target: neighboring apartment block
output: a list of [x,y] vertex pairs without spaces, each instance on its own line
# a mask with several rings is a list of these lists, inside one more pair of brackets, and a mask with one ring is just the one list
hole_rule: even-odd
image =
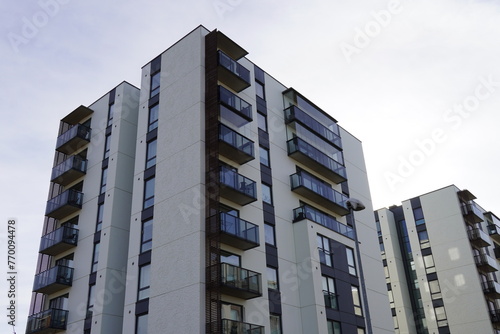
[[396,333],[439,334],[500,333],[500,285],[498,281],[498,259],[500,259],[500,220],[491,212],[484,210],[474,201],[476,197],[468,190],[461,190],[452,185],[402,202],[401,206],[393,206],[375,211],[375,215],[386,279]]
[[[392,322],[378,245],[361,142],[338,125],[336,120],[294,89],[285,86],[247,59],[245,50],[218,30],[210,32],[201,25],[143,67],[140,90],[124,82],[89,107],[80,107],[62,120],[52,181],[27,333],[125,333],[129,334],[172,333],[276,334],[323,333],[343,334],[392,333]],[[349,197],[360,200],[367,209],[354,212]]]

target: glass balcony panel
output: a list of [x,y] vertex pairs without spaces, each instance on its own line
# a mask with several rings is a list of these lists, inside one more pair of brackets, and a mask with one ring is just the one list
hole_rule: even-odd
[[58,309],[51,309],[38,313],[28,317],[26,332],[27,334],[36,333],[40,334],[51,333],[55,333],[63,331],[66,329],[68,316],[69,311]]
[[33,291],[36,292],[46,294],[50,294],[58,291],[72,285],[73,273],[74,269],[69,267],[65,266],[58,265],[35,276]]
[[73,182],[82,176],[86,174],[87,164],[87,160],[82,158],[78,156],[72,156],[67,159],[53,168],[52,170],[51,181],[59,184],[65,186]]
[[[240,218],[224,212],[222,212],[217,215],[210,217],[210,225],[212,231],[220,231],[221,235],[221,242],[240,249],[243,250],[247,250],[259,246],[259,228],[258,226]],[[216,228],[220,225],[220,229]]]
[[500,285],[499,283],[492,280],[490,280],[486,282],[482,282],[482,285],[484,293],[489,296],[493,298],[498,299],[500,298]]
[[248,204],[257,200],[256,189],[256,182],[239,174],[235,171],[225,166],[220,166],[220,182],[221,186],[220,193],[221,196],[238,204],[243,205]]
[[228,319],[222,319],[222,334],[264,334],[264,327],[262,326],[242,322]]
[[325,307],[329,308],[336,309],[338,308],[336,294],[323,290],[324,297]]
[[293,210],[294,223],[305,219],[313,221],[331,230],[341,234],[349,238],[354,239],[355,237],[353,228],[349,226],[343,224],[337,221],[334,217],[320,211],[308,205],[304,205]]
[[81,124],[77,124],[62,134],[57,138],[56,146],[56,150],[69,155],[69,154],[73,153],[81,147],[88,143],[90,140],[91,132],[90,128]]
[[342,145],[340,136],[321,123],[299,108],[295,106],[291,106],[285,110],[285,121],[287,125],[293,122],[298,122],[319,136],[323,139],[339,148],[342,148]]
[[473,201],[470,202],[462,205],[462,211],[464,216],[469,224],[473,224],[477,223],[482,222],[484,217],[482,212]]
[[70,188],[59,195],[51,199],[47,203],[46,212],[46,216],[52,217],[56,219],[61,219],[68,215],[73,213],[81,209],[83,201],[83,193]]
[[346,169],[343,165],[337,162],[321,151],[298,137],[295,137],[287,142],[288,155],[298,161],[306,165],[310,168],[338,184],[347,180]]
[[222,124],[219,124],[219,132],[220,154],[240,164],[243,164],[255,158],[254,153],[254,142],[226,126]]
[[51,255],[53,256],[65,251],[77,245],[78,237],[78,229],[65,226],[63,226],[43,236],[41,240],[40,249],[40,253]]
[[228,120],[233,124],[238,127],[240,127],[249,122],[252,121],[252,106],[247,102],[237,96],[222,86],[219,86],[219,102],[221,106],[220,110],[221,114],[221,118]]
[[261,296],[262,295],[261,288],[261,274],[250,270],[228,264],[227,263],[220,264],[221,276],[221,289],[222,293],[244,299],[249,299]]
[[218,75],[218,79],[227,86],[234,90],[234,91],[239,92],[246,88],[250,86],[250,74],[249,70],[219,50],[218,53],[218,69],[219,67]]
[[496,224],[488,224],[487,227],[490,238],[494,240],[495,242],[500,243],[500,227]]
[[340,215],[345,215],[349,213],[346,202],[348,197],[330,187],[329,183],[324,182],[310,174],[304,171],[300,171],[295,174],[291,175],[291,187],[293,191],[331,210]]
[[470,242],[474,245],[478,247],[485,247],[490,246],[490,239],[488,235],[480,229],[479,228],[475,228],[473,229],[468,231],[468,234]]
[[474,257],[476,265],[481,271],[486,272],[494,272],[498,271],[498,266],[497,261],[488,255],[486,254],[479,254]]

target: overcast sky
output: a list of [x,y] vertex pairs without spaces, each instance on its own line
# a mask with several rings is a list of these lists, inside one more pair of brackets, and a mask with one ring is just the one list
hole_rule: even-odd
[[[42,0],[38,1],[2,1],[0,5],[1,38],[0,43],[1,161],[1,240],[0,309],[7,304],[5,280],[6,227],[8,217],[17,218],[19,291],[18,334],[24,332],[47,195],[59,120],[79,105],[89,105],[124,80],[139,87],[141,67],[201,23],[210,30],[218,28],[248,51],[248,58],[285,85],[296,89],[338,120],[340,125],[360,139],[363,143],[374,207],[379,209],[451,184],[470,190],[484,209],[500,214],[499,196],[500,88],[500,4],[496,1],[443,0],[439,1],[359,1],[309,0],[265,1],[259,0],[155,1]],[[2,333],[10,332],[2,312],[0,327]]]

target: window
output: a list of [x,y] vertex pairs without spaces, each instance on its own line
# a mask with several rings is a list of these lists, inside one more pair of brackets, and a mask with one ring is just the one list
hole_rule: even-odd
[[426,230],[422,231],[420,231],[418,232],[418,236],[420,243],[422,249],[430,247],[429,241],[428,234]]
[[417,225],[421,225],[425,223],[425,222],[422,209],[423,208],[419,207],[413,209],[413,213],[415,220],[415,224]]
[[429,290],[431,294],[431,297],[433,300],[442,298],[439,282],[438,280],[433,280],[428,282],[429,286]]
[[243,308],[241,305],[226,303],[228,302],[221,302],[221,318],[224,319],[228,319],[239,322],[244,320],[243,319]]
[[355,264],[354,251],[352,248],[348,248],[347,246],[346,251],[347,259],[349,274],[356,276],[357,274],[356,266]]
[[144,194],[144,203],[143,208],[145,209],[150,207],[153,206],[154,202],[155,181],[155,180],[156,179],[153,177],[145,181]]
[[145,265],[141,266],[139,270],[139,279],[138,296],[137,300],[142,300],[148,298],[149,298],[150,278],[150,271],[151,267],[150,263]]
[[380,223],[378,220],[375,222],[376,224],[377,235],[380,236],[378,237],[382,236],[381,227]]
[[64,295],[54,298],[49,301],[49,309],[58,309],[67,310],[68,308],[68,300],[69,294],[64,294]]
[[359,292],[359,288],[355,286],[351,286],[352,295],[354,307],[354,313],[359,316],[361,316],[363,315],[361,305]]
[[265,184],[262,184],[262,198],[263,202],[273,205],[271,187]]
[[222,263],[226,263],[234,266],[239,267],[241,266],[241,257],[235,254],[224,251],[221,250],[220,258],[220,262]]
[[278,282],[278,276],[277,269],[272,267],[267,267],[267,275],[268,289],[277,290],[279,289]]
[[91,271],[91,273],[93,273],[97,271],[98,262],[99,256],[100,247],[100,243],[96,243],[94,244],[93,257]]
[[321,235],[317,234],[317,245],[319,253],[320,262],[325,265],[332,267],[333,265],[333,259],[331,250],[330,245],[330,239]]
[[271,314],[270,317],[270,322],[271,334],[280,334],[282,333],[281,326],[281,319],[280,315],[275,315]]
[[106,189],[107,180],[107,176],[108,168],[104,168],[102,171],[101,186],[100,190],[100,194],[101,194],[105,193]]
[[160,85],[160,76],[161,72],[157,72],[151,75],[151,84],[150,97],[152,97],[158,94],[159,93]]
[[394,304],[394,300],[393,291],[392,290],[388,290],[388,295],[391,309],[392,308],[396,307],[395,306]]
[[147,334],[148,332],[148,314],[145,314],[137,316],[136,323],[136,329],[135,333],[138,334]]
[[423,257],[424,265],[426,269],[426,273],[429,274],[429,273],[433,273],[436,271],[434,263],[432,254]]
[[99,203],[97,213],[96,231],[97,232],[101,230],[102,228],[103,217],[103,213],[104,205]]
[[341,334],[341,330],[340,323],[336,321],[327,321],[328,334]]
[[357,334],[365,334],[365,329],[360,327],[358,327],[357,330]]
[[147,143],[147,149],[146,162],[146,166],[145,168],[147,169],[151,167],[156,164],[157,144],[157,139],[155,139]]
[[263,130],[263,131],[267,132],[267,123],[266,116],[260,113],[257,113],[258,128]]
[[88,303],[87,308],[87,312],[86,317],[87,319],[92,317],[93,313],[93,309],[95,304],[95,284],[89,286]]
[[275,230],[274,226],[268,224],[264,224],[265,232],[265,243],[268,244],[275,246],[276,246],[275,237]]
[[443,327],[448,325],[447,317],[446,314],[444,306],[434,308],[438,327]]
[[108,119],[107,126],[113,125],[112,124],[112,123],[114,115],[114,103],[113,103],[109,105],[108,110]]
[[149,108],[149,122],[148,131],[151,131],[158,127],[158,120],[159,104],[157,104]]
[[270,161],[269,154],[269,150],[265,148],[261,147],[259,147],[260,151],[260,163],[265,166],[270,167]]
[[107,135],[105,139],[104,154],[103,159],[107,159],[109,156],[110,151],[111,135]]
[[256,95],[261,98],[264,99],[265,99],[265,94],[264,85],[261,83],[257,81],[255,83]]
[[152,247],[152,243],[153,223],[153,219],[152,219],[142,222],[141,237],[141,253],[145,252],[151,249]]
[[335,291],[335,283],[333,278],[326,276],[322,276],[323,293],[324,295],[325,307],[330,308],[337,309],[337,297]]

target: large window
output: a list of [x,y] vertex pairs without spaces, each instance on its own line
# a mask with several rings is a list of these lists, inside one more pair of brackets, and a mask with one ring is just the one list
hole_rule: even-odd
[[263,202],[273,205],[272,193],[270,185],[262,184],[261,189],[262,187],[262,198]]
[[101,186],[100,190],[100,194],[103,194],[106,190],[107,180],[108,168],[104,168],[102,171]]
[[429,239],[428,234],[426,230],[424,230],[418,232],[418,236],[420,243],[422,249],[430,247]]
[[265,234],[265,243],[271,245],[276,246],[275,237],[275,230],[274,226],[268,224],[264,224]]
[[150,207],[153,206],[154,202],[155,181],[155,180],[156,179],[153,177],[145,181],[144,192],[144,204],[143,208],[145,209]]
[[114,115],[114,103],[113,103],[109,105],[108,112],[108,119],[107,126],[113,125],[112,124],[112,123]]
[[265,99],[265,94],[264,85],[257,81],[255,81],[255,85],[256,93],[257,96],[263,99]]
[[282,333],[281,326],[281,319],[280,315],[275,315],[271,314],[270,317],[270,322],[271,334],[280,334]]
[[423,257],[424,265],[426,269],[426,273],[428,274],[433,273],[436,271],[434,262],[432,254],[431,254]]
[[110,153],[111,135],[107,135],[105,138],[105,142],[104,153],[103,159],[107,159],[108,158]]
[[415,221],[416,225],[421,225],[425,223],[423,212],[421,207],[417,207],[419,208],[414,208],[413,211]]
[[359,289],[357,286],[351,286],[352,295],[354,308],[354,311],[356,315],[361,316],[363,315],[360,298]]
[[431,298],[434,300],[434,299],[438,299],[442,298],[442,295],[440,287],[439,282],[438,280],[432,280],[428,282],[429,288],[431,294]]
[[266,116],[260,113],[257,113],[258,128],[266,132],[267,132],[267,121]]
[[341,334],[341,327],[339,322],[335,321],[327,321],[328,334]]
[[157,146],[157,139],[155,139],[147,143],[147,147],[146,164],[146,169],[151,167],[156,164]]
[[354,254],[354,250],[352,248],[348,248],[348,246],[346,249],[347,261],[349,273],[350,274],[354,276],[358,275],[357,274],[355,260]]
[[444,306],[434,308],[438,327],[443,327],[448,325],[447,317],[446,314]]
[[146,221],[142,222],[141,237],[141,253],[145,252],[151,249],[152,247],[153,222],[153,219],[151,219]]
[[321,235],[317,234],[317,245],[319,253],[320,262],[330,267],[334,266],[333,265],[333,258],[330,245],[330,239]]
[[151,75],[151,84],[150,97],[152,97],[159,93],[160,85],[160,76],[161,72],[157,72]]
[[149,108],[149,120],[148,125],[149,123],[148,130],[149,131],[151,131],[158,127],[158,120],[159,104],[157,104]]
[[260,152],[260,163],[265,166],[270,167],[270,161],[269,154],[269,150],[265,148],[260,146],[259,148]]
[[138,334],[148,334],[148,314],[145,314],[137,316],[136,323],[136,329],[135,333]]
[[139,270],[139,279],[138,296],[137,300],[142,300],[148,298],[149,298],[150,280],[150,271],[151,267],[150,263],[145,265],[141,266]]
[[86,318],[91,318],[93,314],[93,310],[95,303],[95,284],[89,286],[88,302],[87,307],[87,313]]
[[278,282],[278,273],[276,268],[271,267],[267,267],[267,275],[268,289],[277,290],[279,289]]
[[98,262],[99,258],[100,247],[100,243],[96,243],[94,244],[93,257],[91,271],[91,273],[93,273],[97,271]]
[[331,277],[326,276],[322,276],[322,280],[323,290],[325,305],[328,308],[336,309],[338,308],[337,301],[337,296],[335,292],[335,282],[333,278]]
[[103,216],[104,208],[104,204],[99,204],[98,207],[97,214],[96,231],[97,232],[101,230],[102,228]]

